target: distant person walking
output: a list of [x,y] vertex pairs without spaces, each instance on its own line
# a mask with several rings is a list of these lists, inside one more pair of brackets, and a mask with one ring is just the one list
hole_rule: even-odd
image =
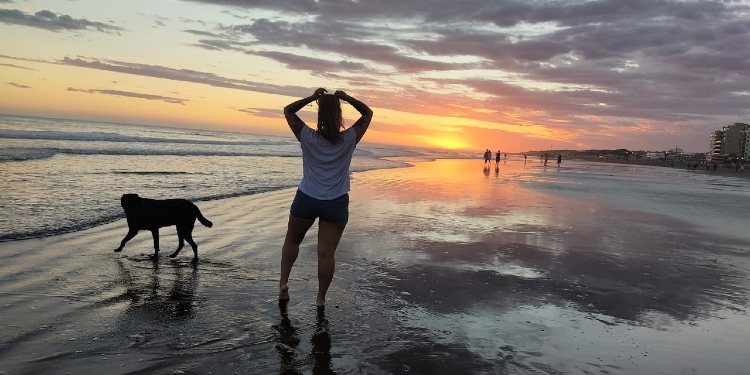
[[[366,105],[342,91],[337,91],[333,94],[327,94],[325,89],[319,88],[310,96],[291,103],[284,108],[284,114],[288,124],[301,146],[303,162],[303,176],[291,206],[287,230],[282,249],[279,286],[279,302],[289,301],[289,275],[299,253],[299,246],[315,220],[319,218],[319,226],[317,250],[318,260],[318,291],[315,304],[322,309],[326,301],[326,294],[332,280],[335,268],[334,254],[348,220],[349,195],[350,185],[349,168],[355,147],[367,131],[373,115],[372,110]],[[310,128],[298,117],[297,112],[311,102],[317,102],[318,107],[317,129]],[[361,116],[352,126],[344,130],[340,101],[345,101],[354,107]]]
[[484,159],[485,167],[489,167],[491,160],[491,156],[492,154],[490,150],[488,149],[487,148],[484,154]]
[[526,154],[522,155],[524,156],[524,164],[526,164],[527,160],[527,155]]
[[557,159],[557,166],[560,167],[562,161],[562,157],[561,154],[558,154]]
[[501,155],[500,150],[498,150],[495,157],[496,165],[496,167],[499,167],[499,163],[501,159]]

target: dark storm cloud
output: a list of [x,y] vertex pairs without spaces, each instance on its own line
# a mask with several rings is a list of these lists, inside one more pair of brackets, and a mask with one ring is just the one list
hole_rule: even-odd
[[50,31],[58,31],[67,30],[71,31],[78,30],[96,30],[102,32],[113,32],[122,31],[123,29],[117,26],[100,22],[90,21],[86,19],[76,19],[68,15],[59,15],[48,10],[42,10],[32,14],[24,12],[20,10],[8,9],[0,9],[0,22],[8,24],[20,25],[44,29]]
[[109,60],[74,58],[67,57],[57,63],[61,64],[136,75],[203,84],[218,87],[235,89],[272,94],[290,96],[299,96],[308,95],[312,89],[298,86],[268,84],[223,77],[209,72],[203,72],[186,69],[177,69],[154,65],[140,64]]
[[188,100],[178,98],[149,94],[131,92],[125,91],[105,89],[78,89],[70,87],[66,91],[77,92],[81,92],[93,94],[101,94],[127,97],[161,101],[174,104],[184,104]]

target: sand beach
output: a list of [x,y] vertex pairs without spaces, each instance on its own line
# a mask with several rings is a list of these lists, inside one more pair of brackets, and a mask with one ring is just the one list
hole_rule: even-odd
[[112,252],[127,231],[124,220],[62,235],[0,243],[0,371],[5,374],[271,374],[275,373],[458,374],[739,374],[746,373],[750,319],[747,314],[750,285],[750,236],[745,218],[750,202],[746,180],[683,173],[680,178],[635,166],[594,166],[572,162],[560,169],[512,160],[483,172],[480,159],[415,162],[413,167],[355,172],[352,182],[350,220],[337,252],[337,270],[329,294],[325,320],[319,321],[313,304],[316,290],[315,229],[309,233],[292,274],[288,321],[282,320],[276,298],[280,250],[294,188],[198,203],[204,215],[214,222],[214,228],[195,227],[201,260],[195,267],[187,250],[174,261],[165,256],[177,242],[173,227],[161,231],[162,256],[156,263],[147,257],[153,250],[150,234],[142,232],[119,253]]

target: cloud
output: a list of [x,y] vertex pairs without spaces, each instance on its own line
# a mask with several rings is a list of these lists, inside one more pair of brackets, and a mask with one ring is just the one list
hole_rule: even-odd
[[246,35],[253,36],[255,44],[291,47],[304,47],[308,49],[322,51],[363,60],[367,60],[392,67],[403,73],[414,73],[424,71],[436,71],[473,68],[479,66],[475,63],[455,63],[432,60],[409,55],[398,47],[387,43],[366,41],[376,35],[372,32],[355,24],[342,22],[323,22],[315,21],[294,23],[285,21],[278,21],[261,18],[249,24],[225,27],[229,37],[236,38]]
[[32,87],[24,85],[21,84],[10,82],[8,84],[15,87],[19,88],[28,89]]
[[59,15],[48,10],[42,10],[32,14],[26,13],[20,10],[8,9],[0,9],[0,22],[8,24],[20,25],[44,29],[50,31],[96,30],[102,32],[116,32],[125,30],[117,26],[100,22],[96,22],[85,19],[75,19],[68,15]]
[[167,25],[171,20],[170,18],[156,15],[152,15],[145,13],[141,12],[137,12],[135,13],[143,17],[152,21],[153,23],[153,28],[162,28],[167,26]]
[[[235,25],[223,25],[212,37],[214,47],[221,46],[220,40],[239,51],[284,49],[285,53],[265,52],[266,56],[296,69],[304,69],[326,77],[351,80],[387,108],[419,113],[454,113],[460,117],[500,122],[533,122],[543,125],[597,131],[605,125],[624,128],[634,123],[651,122],[655,127],[675,125],[715,127],[716,119],[738,113],[747,113],[746,82],[750,81],[750,49],[738,47],[750,45],[750,7],[748,2],[653,0],[512,1],[480,0],[458,2],[451,0],[431,0],[359,2],[326,0],[276,1],[271,0],[189,0],[209,4],[276,11],[280,17],[252,18]],[[347,78],[344,69],[326,61],[346,61],[351,59],[367,66],[367,79]],[[387,83],[399,94],[397,100],[383,96]],[[496,114],[472,114],[473,107],[496,110]],[[460,101],[445,95],[450,92],[464,97]],[[507,112],[521,113],[521,117],[504,117]],[[316,62],[320,55],[336,57]]]
[[221,37],[219,36],[221,35],[210,32],[199,30],[189,29],[187,29],[182,31],[196,35],[207,37]]
[[297,70],[307,70],[315,72],[321,72],[334,71],[338,72],[345,71],[361,71],[366,70],[366,65],[362,63],[353,62],[345,60],[334,61],[298,55],[290,53],[271,51],[264,51],[252,52],[248,51],[247,53],[261,56],[269,58],[286,65],[289,68]]
[[13,64],[1,63],[0,62],[0,66],[3,66],[15,68],[27,70],[36,70],[34,69],[18,65]]
[[203,84],[219,87],[272,94],[299,97],[309,95],[312,89],[304,87],[288,85],[276,85],[224,77],[211,73],[185,69],[177,69],[160,66],[117,61],[66,57],[57,63],[60,64],[136,75]]
[[95,94],[101,94],[127,97],[161,101],[174,104],[179,104],[183,105],[188,100],[178,98],[156,95],[131,92],[126,91],[103,89],[80,89],[68,87],[67,91],[76,92],[81,92]]
[[243,45],[230,40],[214,39],[202,39],[193,45],[203,48],[203,49],[219,51],[228,50],[233,50],[243,52],[247,51]]
[[271,118],[279,119],[284,117],[283,111],[279,109],[257,108],[241,108],[236,110],[250,115],[258,117]]
[[525,23],[533,24],[547,22],[554,22],[564,26],[608,22],[614,19],[671,18],[693,21],[713,20],[728,13],[731,2],[714,1],[636,0],[627,1],[615,0],[571,1],[523,0],[475,0],[458,2],[453,0],[389,0],[365,2],[330,0],[310,0],[288,1],[264,0],[187,0],[189,1],[251,9],[261,8],[286,13],[317,16],[327,21],[334,20],[362,21],[375,19],[388,20],[405,20],[420,21],[425,24],[432,24],[474,21],[486,21],[498,26],[509,27]]
[[50,62],[46,60],[17,57],[6,55],[1,55],[0,53],[0,58],[8,59],[18,61],[22,61],[40,63],[50,63]]

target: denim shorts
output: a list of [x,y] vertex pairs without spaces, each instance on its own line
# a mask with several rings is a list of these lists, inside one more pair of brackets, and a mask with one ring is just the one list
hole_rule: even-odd
[[291,206],[290,212],[291,216],[302,219],[311,220],[318,218],[322,221],[338,224],[344,224],[348,222],[348,215],[349,197],[348,193],[340,196],[331,200],[322,200],[316,199],[305,194],[298,189]]

